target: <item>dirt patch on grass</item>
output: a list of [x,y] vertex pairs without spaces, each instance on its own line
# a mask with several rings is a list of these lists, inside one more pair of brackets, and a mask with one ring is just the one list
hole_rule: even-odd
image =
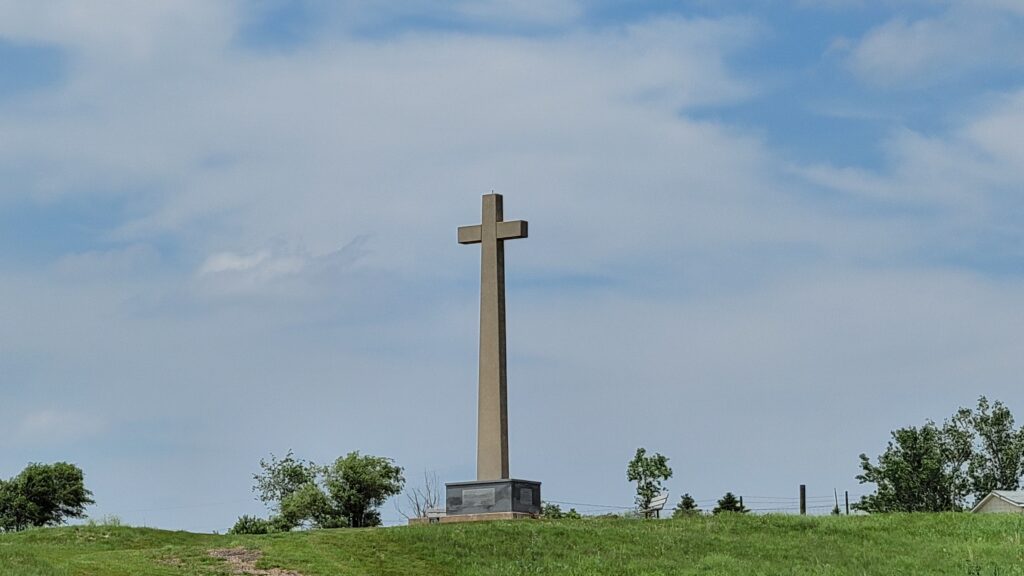
[[227,562],[235,574],[251,576],[302,576],[299,572],[277,568],[265,569],[256,568],[256,563],[263,555],[261,551],[239,547],[235,548],[209,550],[209,555]]

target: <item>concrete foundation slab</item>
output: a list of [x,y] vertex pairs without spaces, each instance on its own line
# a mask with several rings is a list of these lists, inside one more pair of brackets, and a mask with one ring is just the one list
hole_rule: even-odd
[[409,518],[409,525],[418,525],[434,523],[452,523],[486,521],[503,521],[539,518],[539,515],[537,515],[515,512],[494,512],[496,513],[474,514],[468,514],[452,516],[446,516],[434,519],[426,518]]

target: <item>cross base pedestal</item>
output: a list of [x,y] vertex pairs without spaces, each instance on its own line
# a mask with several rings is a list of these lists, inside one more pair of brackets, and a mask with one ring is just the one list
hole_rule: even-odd
[[493,480],[451,483],[446,484],[446,518],[474,515],[487,516],[507,513],[509,517],[497,518],[479,518],[483,519],[512,519],[512,515],[539,516],[541,512],[541,482],[516,479]]

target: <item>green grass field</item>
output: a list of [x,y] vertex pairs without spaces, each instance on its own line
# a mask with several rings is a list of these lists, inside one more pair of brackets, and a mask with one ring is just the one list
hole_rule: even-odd
[[[973,515],[964,513],[838,517],[739,516],[650,521],[611,518],[564,521],[527,521],[353,530],[326,530],[262,536],[219,536],[123,527],[75,527],[31,530],[23,533],[0,535],[0,573],[4,576],[101,575],[105,576],[262,574],[267,576],[360,575],[593,575],[715,574],[720,575],[893,575],[897,574],[1024,575],[1024,517],[1009,515]],[[217,550],[221,556],[243,556],[240,562],[210,556]]]

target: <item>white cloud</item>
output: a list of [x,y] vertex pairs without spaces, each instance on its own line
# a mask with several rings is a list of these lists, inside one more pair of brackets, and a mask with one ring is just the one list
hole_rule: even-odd
[[11,435],[3,434],[8,437],[5,443],[9,446],[17,444],[40,446],[82,442],[102,432],[106,427],[105,419],[94,415],[79,411],[54,408],[33,410],[21,417]]
[[304,248],[279,243],[270,248],[250,253],[218,252],[207,257],[197,271],[197,287],[201,294],[220,296],[244,293],[258,294],[262,292],[297,295],[308,290],[315,285],[331,282],[343,281],[344,276],[366,253],[364,249],[365,238],[357,238],[344,247],[321,255],[314,255]]
[[974,116],[962,119],[960,125],[943,134],[928,135],[903,128],[894,130],[882,145],[887,155],[887,169],[871,171],[859,168],[822,166],[797,167],[795,171],[815,184],[864,198],[883,202],[888,205],[934,210],[958,218],[972,218],[980,231],[997,216],[991,212],[994,206],[1018,205],[1019,201],[1005,197],[1006,190],[1018,186],[1024,178],[1021,168],[1021,149],[1015,137],[1024,127],[1024,117],[1019,110],[1024,98],[1023,90],[994,99],[991,105]]
[[127,0],[100,0],[86,4],[68,0],[44,0],[30,5],[14,0],[0,1],[0,36],[16,41],[55,44],[75,49],[72,59],[106,57],[109,65],[137,63],[151,60],[172,47],[181,50],[177,57],[186,61],[213,48],[222,46],[229,41],[236,16],[229,3],[211,3],[198,0],[140,3]]
[[[597,182],[616,182],[622,190],[641,185],[674,203],[712,189],[742,187],[731,164],[761,161],[758,147],[713,125],[688,122],[679,116],[680,109],[738,101],[752,94],[753,87],[728,72],[724,58],[757,34],[757,27],[744,20],[709,21],[669,19],[629,27],[531,39],[450,34],[412,34],[387,42],[324,38],[314,49],[284,56],[248,53],[209,40],[194,43],[190,32],[177,37],[156,31],[151,44],[127,61],[101,57],[119,46],[120,39],[92,32],[64,39],[60,26],[25,23],[26,33],[67,43],[77,56],[68,85],[22,109],[0,113],[2,166],[36,166],[14,190],[55,198],[100,190],[102,194],[129,197],[144,188],[156,207],[121,226],[115,237],[132,243],[160,234],[182,236],[202,221],[205,233],[186,237],[203,256],[228,250],[251,254],[275,238],[300,239],[313,253],[325,253],[359,235],[374,233],[371,257],[399,267],[425,261],[420,252],[438,244],[414,239],[446,236],[435,223],[459,221],[467,199],[493,188],[518,195],[535,206],[581,202],[604,203],[624,217],[642,208]],[[196,11],[213,38],[230,37],[233,18]],[[130,11],[115,26],[148,30],[160,22],[152,13],[134,20]],[[702,183],[683,193],[671,192],[690,176]]]
[[936,266],[949,265],[986,270],[1016,269],[1023,255],[1024,229],[1019,225],[1024,211],[1024,199],[1018,194],[1024,179],[1017,135],[1024,125],[1019,109],[1023,92],[1019,91],[989,100],[990,104],[941,134],[926,134],[897,128],[884,142],[885,161],[880,169],[827,165],[793,167],[793,172],[827,194],[834,194],[852,215],[860,215],[858,241],[847,249],[850,257],[897,266],[924,261]]
[[1019,34],[1019,19],[996,6],[995,10],[971,3],[954,3],[939,16],[910,20],[898,17],[868,31],[860,41],[850,48],[849,65],[857,76],[869,83],[885,87],[917,87],[954,80],[974,71],[1011,68],[1016,69],[1024,65],[1024,60],[1021,56],[1024,42]]
[[200,270],[200,274],[212,274],[217,273],[250,270],[266,262],[270,258],[269,253],[265,251],[261,251],[250,255],[239,255],[229,252],[213,254],[205,261]]
[[989,113],[971,122],[964,130],[966,138],[973,144],[988,154],[1006,170],[1016,170],[1011,173],[1019,179],[1024,179],[1024,148],[1021,144],[1021,136],[1024,132],[1024,89],[999,99]]
[[146,244],[132,244],[125,247],[106,250],[95,250],[65,255],[56,262],[55,269],[62,274],[75,277],[91,277],[117,275],[131,273],[158,264],[160,260],[160,254],[153,246]]

